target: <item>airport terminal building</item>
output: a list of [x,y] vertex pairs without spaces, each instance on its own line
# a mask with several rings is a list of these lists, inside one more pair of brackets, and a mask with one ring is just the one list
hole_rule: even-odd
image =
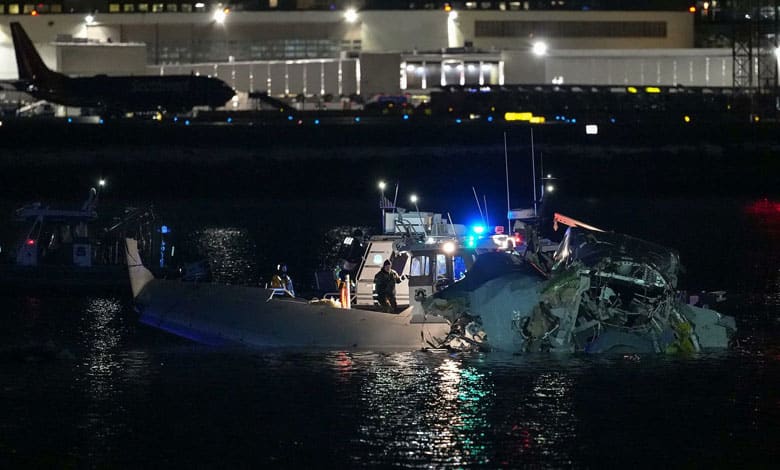
[[199,74],[219,77],[239,92],[232,107],[248,107],[250,92],[264,92],[277,97],[301,96],[316,99],[358,95],[365,100],[376,94],[424,96],[444,86],[477,86],[538,84],[618,86],[669,86],[730,87],[734,84],[732,47],[694,48],[695,21],[700,12],[692,12],[678,2],[657,2],[680,6],[663,10],[614,10],[589,8],[585,3],[609,5],[616,2],[536,2],[530,1],[442,2],[392,2],[384,1],[340,2],[264,0],[236,4],[201,2],[151,3],[144,1],[124,1],[26,4],[5,0],[0,7],[0,79],[15,79],[18,74],[8,24],[19,20],[50,67],[70,75],[152,75]]

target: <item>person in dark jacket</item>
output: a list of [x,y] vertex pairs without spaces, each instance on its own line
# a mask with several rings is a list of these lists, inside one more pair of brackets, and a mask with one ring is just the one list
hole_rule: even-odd
[[397,272],[392,269],[390,260],[385,260],[382,269],[375,275],[374,280],[378,302],[384,311],[390,313],[395,313],[397,306],[395,294],[395,285],[401,283],[402,279]]

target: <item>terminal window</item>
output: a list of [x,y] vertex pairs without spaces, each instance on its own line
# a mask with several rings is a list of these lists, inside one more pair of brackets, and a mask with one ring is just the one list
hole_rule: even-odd
[[31,4],[24,4],[23,7],[23,12],[26,14],[28,14],[35,10],[35,5]]
[[138,11],[141,12],[148,12],[149,10],[149,5],[146,3],[139,3],[138,6]]
[[110,4],[109,5],[109,13],[118,13],[121,11],[120,6],[118,3],[112,3]]
[[543,37],[634,37],[667,37],[666,23],[662,21],[594,21],[590,22],[576,21],[475,21],[475,37],[530,37],[534,36]]
[[123,12],[127,13],[131,13],[134,12],[134,5],[132,4],[123,4]]
[[0,14],[4,14],[5,12],[5,6],[4,4],[0,4]]
[[19,9],[19,5],[17,4],[9,4],[8,7],[8,12],[9,14],[18,15],[20,11]]
[[152,4],[152,12],[163,12],[164,10],[164,4],[160,3],[154,3],[156,4]]

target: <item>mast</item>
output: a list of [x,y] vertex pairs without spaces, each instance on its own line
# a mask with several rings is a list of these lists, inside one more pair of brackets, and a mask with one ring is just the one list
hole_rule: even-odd
[[533,190],[534,212],[535,218],[537,215],[537,207],[536,184],[535,161],[534,149],[533,127],[530,128],[531,146],[532,173],[533,179],[533,184],[532,182]]
[[506,187],[507,209],[507,230],[511,229],[510,228],[511,222],[509,216],[510,210],[511,212],[510,195],[509,182],[508,163],[507,140],[506,132],[504,132],[504,145],[505,167]]

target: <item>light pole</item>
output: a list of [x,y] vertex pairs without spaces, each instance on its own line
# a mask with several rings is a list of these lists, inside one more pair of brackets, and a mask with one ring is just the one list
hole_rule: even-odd
[[386,187],[385,181],[381,181],[377,184],[380,191],[380,199],[381,219],[381,223],[380,227],[383,234],[385,230],[385,212],[386,208],[384,191]]
[[427,231],[423,222],[421,218],[419,208],[417,204],[418,199],[416,195],[412,194],[410,197],[410,201],[414,204],[416,211],[418,220],[419,220],[425,236],[427,237]]

